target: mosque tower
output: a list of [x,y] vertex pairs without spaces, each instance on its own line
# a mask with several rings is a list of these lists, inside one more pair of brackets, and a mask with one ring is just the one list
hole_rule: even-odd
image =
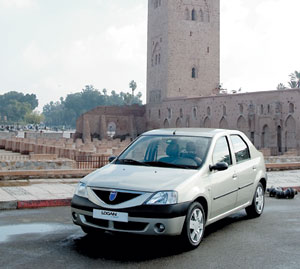
[[147,87],[147,105],[156,104],[169,100],[203,96],[210,96],[220,83],[220,0],[148,0],[148,20]]

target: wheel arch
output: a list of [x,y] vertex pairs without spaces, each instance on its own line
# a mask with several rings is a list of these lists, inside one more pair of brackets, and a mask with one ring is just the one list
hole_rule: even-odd
[[259,182],[263,185],[264,189],[264,191],[266,191],[267,183],[267,182],[266,178],[261,178]]
[[207,222],[208,212],[208,203],[205,197],[201,196],[200,196],[196,198],[194,202],[199,202],[202,206],[204,210],[205,214],[205,219]]

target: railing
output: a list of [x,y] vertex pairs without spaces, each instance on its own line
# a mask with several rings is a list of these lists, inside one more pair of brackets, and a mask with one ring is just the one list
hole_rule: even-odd
[[77,169],[87,169],[100,168],[104,166],[109,163],[109,157],[107,156],[76,156],[75,159],[77,165]]
[[29,156],[25,156],[11,155],[0,155],[0,161],[22,161],[29,160]]

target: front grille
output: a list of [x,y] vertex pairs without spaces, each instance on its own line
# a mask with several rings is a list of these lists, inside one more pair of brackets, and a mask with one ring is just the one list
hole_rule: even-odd
[[121,192],[117,192],[117,195],[115,199],[116,200],[110,201],[109,196],[110,198],[111,191],[103,190],[93,189],[94,193],[104,202],[107,204],[111,205],[115,205],[128,201],[142,195],[139,193]]
[[[149,223],[137,222],[130,222],[126,223],[113,221],[113,225],[114,229],[118,230],[129,231],[141,231],[145,230],[148,224]],[[87,216],[85,215],[86,222],[103,228],[108,228],[109,226],[109,221],[107,220],[96,219],[91,216]]]

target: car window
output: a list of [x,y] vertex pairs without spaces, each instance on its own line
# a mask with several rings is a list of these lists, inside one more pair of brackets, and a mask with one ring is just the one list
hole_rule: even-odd
[[203,165],[207,154],[211,139],[206,137],[170,136],[142,136],[124,152],[119,156],[118,161],[123,163],[131,159],[131,164],[137,164],[137,163],[157,166],[161,166],[166,164],[170,164],[168,167],[182,166],[197,169]]
[[233,164],[232,163],[232,161],[228,144],[227,138],[225,137],[220,137],[216,143],[213,154],[213,163],[216,164],[219,162],[225,162],[229,165]]
[[232,135],[230,136],[233,146],[233,148],[237,163],[251,159],[250,158],[250,154],[248,146],[244,140],[238,135]]

